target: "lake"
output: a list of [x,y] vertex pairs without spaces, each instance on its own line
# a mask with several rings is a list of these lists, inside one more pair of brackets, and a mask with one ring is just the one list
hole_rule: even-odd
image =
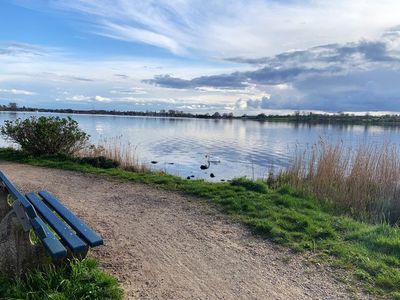
[[[342,141],[344,145],[355,146],[361,143],[371,144],[389,142],[400,144],[400,129],[395,127],[359,126],[316,125],[233,120],[216,120],[172,118],[138,117],[91,115],[71,115],[72,118],[79,122],[81,128],[91,135],[91,142],[95,144],[102,140],[116,138],[119,143],[125,144],[130,143],[138,160],[149,165],[152,169],[163,170],[169,173],[184,177],[192,175],[196,178],[210,179],[211,172],[215,175],[214,181],[225,180],[240,176],[246,176],[250,178],[265,177],[271,167],[276,171],[287,166],[293,157],[296,149],[304,149],[318,142],[321,138],[334,143]],[[6,120],[12,120],[31,116],[52,115],[67,116],[59,114],[39,113],[23,113],[1,112],[0,117],[0,125]],[[220,163],[210,163],[210,168],[202,171],[199,166],[207,163],[205,155]],[[8,143],[1,138],[0,145],[4,147]]]

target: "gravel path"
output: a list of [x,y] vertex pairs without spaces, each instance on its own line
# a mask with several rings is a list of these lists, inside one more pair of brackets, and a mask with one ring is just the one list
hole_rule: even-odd
[[348,290],[346,286],[335,279],[326,268],[308,263],[305,259],[267,241],[254,237],[241,225],[233,222],[205,202],[187,196],[140,184],[135,184],[106,177],[53,169],[42,168],[0,161],[0,167],[19,188],[25,192],[34,190],[47,189],[61,199],[65,204],[99,232],[105,239],[105,246],[92,250],[91,254],[98,259],[105,270],[116,276],[124,289],[127,299],[347,299],[355,297]]

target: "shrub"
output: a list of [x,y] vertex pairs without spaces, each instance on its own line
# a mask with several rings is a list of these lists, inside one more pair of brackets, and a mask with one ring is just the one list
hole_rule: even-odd
[[95,157],[85,157],[79,158],[77,159],[79,163],[92,165],[93,166],[99,168],[104,168],[106,169],[111,168],[115,168],[119,166],[119,162],[105,157],[106,156],[99,156]]
[[32,117],[24,120],[18,119],[14,121],[7,120],[1,128],[1,134],[8,140],[20,145],[21,149],[33,155],[50,155],[59,154],[70,155],[84,147],[88,140],[89,136],[78,127],[78,123],[70,117],[66,118],[54,117]]

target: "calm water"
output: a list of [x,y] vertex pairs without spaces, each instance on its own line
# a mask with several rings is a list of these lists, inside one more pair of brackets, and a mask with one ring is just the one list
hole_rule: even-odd
[[[244,176],[257,178],[265,176],[268,169],[272,166],[276,170],[286,166],[292,158],[296,147],[302,149],[317,142],[321,137],[332,142],[342,141],[346,145],[356,145],[360,143],[383,143],[389,141],[400,144],[400,130],[396,128],[387,128],[375,126],[368,127],[362,126],[346,126],[298,125],[287,123],[264,123],[253,121],[229,120],[208,120],[141,117],[105,116],[83,115],[71,115],[84,130],[91,135],[91,142],[96,143],[106,138],[112,138],[119,137],[119,141],[123,143],[130,143],[136,148],[135,154],[141,162],[149,164],[152,168],[165,170],[170,173],[185,177],[193,175],[197,178],[209,178],[210,173],[216,174],[214,180],[228,179],[239,176]],[[0,124],[9,119],[24,118],[34,115],[50,115],[31,113],[12,113],[2,112],[0,116]],[[206,164],[205,155],[209,155],[215,160],[220,160],[220,163],[211,163],[209,170],[201,170],[199,165]],[[7,144],[4,140],[0,140],[0,146]],[[157,160],[157,164],[150,163]]]

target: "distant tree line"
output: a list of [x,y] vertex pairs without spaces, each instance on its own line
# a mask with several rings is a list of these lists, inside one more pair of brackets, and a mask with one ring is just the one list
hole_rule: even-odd
[[280,115],[267,114],[262,113],[255,115],[249,115],[245,114],[241,116],[234,116],[232,112],[228,113],[222,113],[216,112],[212,114],[208,113],[201,114],[186,112],[175,110],[145,111],[128,111],[106,110],[88,110],[66,109],[49,109],[45,108],[19,107],[16,103],[12,102],[7,105],[0,105],[0,111],[27,112],[46,112],[53,113],[76,114],[110,115],[133,116],[171,117],[172,118],[188,118],[211,119],[234,119],[251,120],[269,122],[286,122],[310,124],[331,124],[354,125],[373,125],[396,126],[400,126],[400,114],[389,114],[377,116],[367,113],[364,115],[357,115],[340,112],[334,113],[326,113],[322,114],[318,113],[296,111],[292,114]]
[[353,125],[369,125],[400,126],[400,115],[398,114],[372,115],[368,113],[361,115],[350,114],[341,112],[328,114],[328,113],[323,114],[308,112],[310,113],[301,113],[297,111],[296,113],[285,115],[270,115],[260,114],[256,116],[247,116],[246,119],[253,119],[262,121],[285,122],[303,123],[310,124],[330,124]]
[[194,114],[177,110],[171,110],[149,111],[128,111],[106,110],[88,110],[66,109],[50,109],[46,108],[20,107],[15,103],[10,103],[7,105],[0,105],[0,111],[30,112],[45,112],[54,113],[77,114],[86,114],[109,115],[136,116],[143,116],[166,117],[200,118],[215,119],[230,119],[235,118],[233,113],[222,113],[216,112],[213,114],[206,113],[204,114]]

